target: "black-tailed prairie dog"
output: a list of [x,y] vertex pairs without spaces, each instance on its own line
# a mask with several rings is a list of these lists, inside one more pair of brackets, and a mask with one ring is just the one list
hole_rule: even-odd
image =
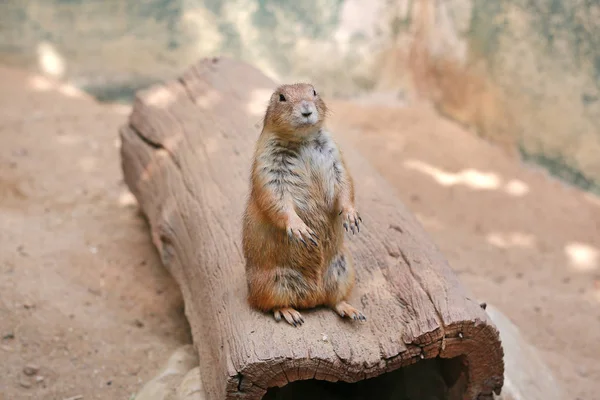
[[362,220],[354,205],[354,185],[340,150],[324,126],[327,107],[311,84],[298,83],[278,87],[272,95],[264,119],[264,126],[256,145],[251,172],[250,190],[243,219],[243,243],[250,304],[257,309],[273,313],[277,322],[283,318],[292,325],[299,326],[305,321],[297,309],[306,309],[322,305],[330,307],[340,315],[358,321],[367,320],[363,314],[345,301],[353,287],[355,276],[351,257],[344,245],[344,231],[358,234]]

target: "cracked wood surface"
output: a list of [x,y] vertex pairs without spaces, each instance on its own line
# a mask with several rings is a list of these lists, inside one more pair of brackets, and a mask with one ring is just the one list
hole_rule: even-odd
[[487,314],[469,295],[429,237],[414,217],[394,195],[390,187],[344,139],[343,132],[332,132],[345,154],[356,184],[356,203],[365,224],[359,235],[346,238],[355,260],[357,283],[349,301],[362,309],[369,320],[364,324],[345,322],[329,309],[304,311],[306,323],[299,329],[274,321],[273,317],[250,309],[246,302],[247,292],[241,243],[241,218],[248,190],[251,158],[269,96],[276,84],[258,70],[244,63],[225,58],[203,60],[183,73],[180,78],[139,92],[127,125],[121,129],[123,171],[127,184],[137,199],[150,224],[152,238],[164,263],[180,285],[199,358],[204,388],[209,399],[260,399],[268,388],[303,379],[355,382],[417,362],[424,358],[450,358],[462,356],[461,364],[466,366],[464,376],[455,379],[466,384],[457,399],[491,398],[491,393],[500,389],[503,382],[503,352],[497,331]]

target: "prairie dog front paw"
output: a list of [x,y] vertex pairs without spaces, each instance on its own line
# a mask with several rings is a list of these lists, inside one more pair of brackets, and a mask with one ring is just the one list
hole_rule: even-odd
[[342,217],[342,222],[345,229],[348,233],[349,228],[354,235],[355,231],[360,233],[360,224],[362,223],[362,219],[356,209],[352,207],[344,207],[340,213]]
[[295,239],[300,241],[308,246],[307,240],[311,242],[314,246],[318,246],[316,239],[318,238],[314,231],[307,226],[298,216],[289,222],[286,229],[288,235],[291,239]]

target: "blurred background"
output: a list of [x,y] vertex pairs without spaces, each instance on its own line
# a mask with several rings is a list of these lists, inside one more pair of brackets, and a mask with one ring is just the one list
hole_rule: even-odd
[[514,0],[487,1],[483,0],[311,0],[303,1],[233,0],[229,1],[175,0],[106,1],[80,0],[6,0],[2,3],[0,49],[0,62],[10,65],[25,67],[68,80],[102,100],[129,98],[134,89],[171,76],[202,56],[229,55],[251,62],[275,80],[306,79],[313,81],[327,94],[345,96],[382,92],[395,98],[410,100],[418,94],[432,101],[441,113],[473,129],[480,135],[508,145],[524,157],[585,188],[598,191],[600,179],[600,83],[600,30],[598,1]]
[[[469,289],[507,314],[537,348],[570,399],[598,399],[600,376],[600,197],[600,1],[590,0],[279,0],[4,0],[0,5],[0,135],[4,144],[0,152],[0,322],[2,351],[9,361],[0,367],[0,388],[6,386],[7,399],[86,394],[86,398],[128,398],[173,347],[190,340],[177,288],[160,266],[133,200],[121,180],[117,130],[126,120],[135,91],[152,83],[173,78],[201,57],[227,55],[249,62],[278,82],[301,80],[313,82],[333,107],[332,125],[355,142],[424,225]],[[42,372],[26,375],[21,368],[30,362]],[[93,378],[82,382],[81,373]]]

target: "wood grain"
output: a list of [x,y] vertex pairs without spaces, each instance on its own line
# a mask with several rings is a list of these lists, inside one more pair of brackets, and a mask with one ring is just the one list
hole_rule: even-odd
[[184,72],[180,78],[139,92],[127,125],[121,129],[122,165],[126,182],[138,201],[149,222],[153,241],[160,253],[163,262],[180,285],[199,358],[203,383],[208,399],[260,399],[268,388],[303,379],[356,382],[412,364],[424,358],[459,358],[453,370],[457,376],[462,365],[465,374],[455,377],[454,397],[467,399],[490,398],[493,391],[499,391],[503,383],[503,352],[497,330],[487,315],[466,291],[437,248],[414,217],[394,195],[390,187],[344,139],[343,132],[332,132],[341,146],[356,184],[356,204],[365,224],[359,235],[348,237],[348,246],[355,260],[357,283],[350,299],[369,317],[366,324],[346,323],[330,310],[320,309],[303,313],[306,323],[300,328],[274,322],[272,316],[251,310],[245,301],[247,292],[241,248],[241,218],[247,194],[252,153],[261,128],[261,118],[275,83],[252,66],[226,58],[201,60]]

